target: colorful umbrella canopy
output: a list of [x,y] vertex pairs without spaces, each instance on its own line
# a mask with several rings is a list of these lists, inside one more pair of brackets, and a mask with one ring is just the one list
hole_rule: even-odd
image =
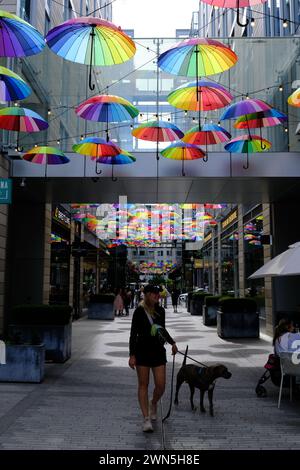
[[91,84],[91,66],[108,66],[122,63],[132,58],[136,51],[136,47],[132,39],[123,32],[119,27],[108,21],[99,18],[89,17],[73,18],[55,27],[49,31],[46,37],[47,44],[53,52],[67,60],[83,64],[90,65],[89,85],[92,90],[96,87]]
[[[251,135],[245,134],[246,135],[239,136],[233,139],[224,146],[225,150],[229,152],[236,153],[247,153],[246,166],[243,166],[245,170],[249,167],[249,163],[248,154],[250,153],[261,152],[267,150],[271,148],[271,143],[267,140],[255,135]],[[263,142],[263,147],[262,145]]]
[[182,160],[182,176],[185,176],[184,169],[184,160],[193,160],[203,158],[205,155],[203,151],[198,147],[192,144],[185,143],[181,142],[177,142],[172,144],[165,149],[160,152],[166,158],[177,160]]
[[270,110],[271,106],[265,102],[261,100],[257,99],[246,99],[238,102],[229,106],[221,115],[220,120],[223,120],[238,117],[243,115],[256,113]]
[[[170,93],[167,98],[168,102],[174,107],[186,110],[197,111],[201,110],[208,111],[224,107],[228,105],[232,101],[233,97],[222,85],[203,79],[198,81],[198,90],[196,81],[190,82],[179,87]],[[197,92],[198,94],[198,100],[197,97]]]
[[221,8],[237,8],[237,23],[240,27],[244,27],[248,25],[249,21],[249,19],[246,20],[246,23],[242,24],[239,15],[239,8],[247,7],[251,7],[254,5],[262,4],[266,2],[266,0],[202,0],[204,3]]
[[24,154],[23,153],[22,159],[32,163],[41,164],[45,164],[45,178],[47,174],[47,165],[52,165],[65,164],[71,161],[66,157],[62,151],[54,147],[46,146],[38,146],[33,148]]
[[182,141],[196,145],[211,145],[218,144],[226,142],[231,138],[231,134],[227,130],[220,126],[215,124],[209,123],[211,124],[204,124],[199,132],[199,125],[195,126],[189,130],[187,132],[182,139]]
[[25,98],[31,94],[31,89],[21,77],[12,71],[5,67],[0,66],[0,101],[8,101],[21,100]]
[[13,14],[6,11],[0,10],[0,57],[21,57],[33,55],[41,52],[45,45],[45,41],[42,35],[37,30],[24,20]]
[[122,97],[111,95],[98,95],[90,98],[79,105],[75,110],[76,114],[84,119],[99,122],[117,122],[126,121],[137,116],[139,114],[139,110],[128,101]]
[[178,127],[171,123],[160,120],[156,120],[152,121],[149,121],[140,125],[132,131],[132,135],[137,138],[143,140],[160,142],[173,141],[183,138],[184,134]]
[[74,144],[72,148],[75,152],[80,154],[87,155],[96,159],[96,168],[95,170],[97,174],[101,174],[102,171],[98,169],[97,165],[99,158],[104,157],[112,157],[120,154],[123,151],[114,143],[98,137],[90,137],[83,139],[79,144]]
[[49,125],[39,114],[31,110],[26,108],[16,107],[8,107],[0,109],[0,128],[3,129],[21,132],[36,132],[47,129]]
[[289,105],[296,107],[300,107],[300,88],[299,88],[296,90],[289,96],[287,101]]
[[287,116],[283,113],[272,108],[272,109],[265,111],[251,114],[247,114],[242,116],[238,118],[234,124],[234,128],[241,129],[255,128],[268,127],[273,126],[281,124],[287,120]]
[[227,46],[216,40],[204,38],[190,38],[176,44],[168,50],[160,55],[158,59],[158,66],[163,70],[172,74],[179,75],[196,77],[212,75],[220,73],[232,67],[237,61],[237,55]]

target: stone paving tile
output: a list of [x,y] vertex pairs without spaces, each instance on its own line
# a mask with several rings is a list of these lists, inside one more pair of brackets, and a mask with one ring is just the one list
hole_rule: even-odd
[[[128,368],[128,340],[131,317],[117,318],[112,323],[82,319],[73,324],[72,358],[64,364],[46,364],[46,380],[41,384],[0,384],[0,449],[96,449],[161,450],[161,427],[157,422],[154,434],[145,435],[141,431],[142,421],[137,403],[136,373]],[[224,449],[300,449],[300,399],[296,397],[294,402],[290,403],[286,391],[283,397],[281,409],[277,409],[278,388],[269,383],[265,384],[269,395],[266,399],[257,399],[254,389],[263,371],[263,365],[272,348],[268,338],[257,340],[240,340],[224,341],[217,336],[215,328],[202,326],[202,317],[192,316],[181,309],[177,314],[167,310],[167,325],[171,335],[175,337],[181,352],[189,344],[189,355],[202,362],[209,364],[220,362],[225,363],[233,374],[229,381],[218,379],[214,399],[215,416],[210,418],[209,413],[191,412],[188,386],[183,384],[180,391],[178,408],[173,405],[171,415],[165,425],[166,448],[179,450]],[[169,406],[172,360],[168,344],[167,388],[163,403],[163,416]],[[183,358],[179,353],[176,357],[175,378]],[[199,394],[195,391],[194,403],[199,407]]]

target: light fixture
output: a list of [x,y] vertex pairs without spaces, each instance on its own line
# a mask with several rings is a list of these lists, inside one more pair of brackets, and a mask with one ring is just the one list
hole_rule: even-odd
[[285,129],[284,129],[286,133],[288,132],[288,128],[286,126]]
[[26,185],[26,178],[24,177],[23,176],[20,183],[20,187],[25,187]]
[[288,26],[288,21],[289,20],[285,19],[283,21],[282,27],[283,25],[283,28],[287,28]]
[[188,113],[187,114],[187,110],[186,111],[185,109],[184,114],[186,117]]
[[253,28],[255,25],[255,19],[253,18],[252,17],[250,23]]
[[82,134],[80,137],[81,142],[84,138],[84,136]]
[[250,99],[248,94],[246,94],[246,98],[247,100]]
[[283,84],[279,85],[279,91],[283,92],[281,91],[283,91],[283,86],[281,85]]
[[39,146],[36,144],[33,146],[36,148]]
[[196,120],[194,116],[192,119],[194,122]]
[[60,142],[60,139],[57,139],[57,143],[59,146]]
[[18,107],[19,104],[16,102],[14,104],[15,107]]
[[49,107],[47,113],[49,115],[51,115],[51,109]]
[[133,125],[131,123],[130,128],[133,129]]

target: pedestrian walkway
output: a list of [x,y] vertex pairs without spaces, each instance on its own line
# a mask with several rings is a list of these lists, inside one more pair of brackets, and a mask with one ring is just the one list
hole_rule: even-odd
[[[158,450],[162,448],[162,437],[161,426],[157,422],[154,434],[146,434],[141,431],[142,421],[137,402],[136,374],[128,366],[128,341],[132,310],[129,317],[119,317],[110,322],[82,319],[73,324],[73,345],[72,358],[64,364],[46,364],[46,380],[41,384],[0,384],[0,449],[97,449]],[[189,400],[189,387],[184,383],[180,390],[178,407],[173,406],[170,418],[164,424],[165,448],[177,450],[224,449],[300,449],[300,407],[299,398],[290,403],[285,391],[280,411],[277,407],[278,388],[267,382],[268,398],[258,399],[255,394],[256,383],[263,371],[263,365],[272,348],[268,338],[257,340],[222,340],[217,336],[215,327],[204,327],[200,316],[190,316],[181,306],[176,314],[171,309],[167,309],[167,327],[182,352],[189,344],[189,355],[202,362],[209,364],[223,362],[233,374],[230,380],[218,379],[214,397],[215,409],[215,418],[207,413],[191,412]],[[163,415],[169,407],[170,379],[172,360],[168,344],[168,382],[163,404]],[[179,353],[176,357],[176,375],[183,358]],[[199,406],[199,395],[196,390],[194,400]]]

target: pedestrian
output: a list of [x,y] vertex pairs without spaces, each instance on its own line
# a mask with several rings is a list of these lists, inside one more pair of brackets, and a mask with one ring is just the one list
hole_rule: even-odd
[[[143,427],[143,432],[153,432],[151,420],[156,420],[157,404],[163,394],[165,389],[166,373],[166,351],[164,345],[165,341],[172,345],[172,355],[176,354],[177,347],[175,342],[165,329],[165,310],[159,306],[159,288],[148,284],[144,289],[144,299],[136,309],[133,314],[130,336],[129,347],[129,366],[137,371],[138,385],[138,398],[140,407],[144,418]],[[151,402],[149,403],[148,390],[150,370],[151,368],[154,380],[154,388]]]
[[174,311],[174,313],[177,313],[177,309],[179,296],[179,290],[177,289],[173,289],[172,294],[171,292],[172,303]]
[[119,316],[123,315],[124,304],[122,296],[122,289],[118,289],[117,295],[116,296],[114,300],[114,305],[113,303],[114,308],[115,316]]

